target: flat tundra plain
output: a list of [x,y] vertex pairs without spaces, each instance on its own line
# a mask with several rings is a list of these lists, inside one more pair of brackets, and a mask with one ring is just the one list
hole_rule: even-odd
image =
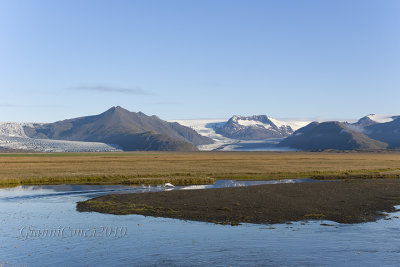
[[330,179],[396,178],[400,178],[400,152],[365,153],[357,152],[345,153],[323,152],[196,152],[188,153],[166,152],[112,152],[110,153],[8,153],[0,154],[0,186],[12,186],[24,184],[55,184],[70,183],[93,184],[157,184],[168,182],[179,184],[195,184],[210,183],[217,179],[245,179],[260,180],[299,178]]

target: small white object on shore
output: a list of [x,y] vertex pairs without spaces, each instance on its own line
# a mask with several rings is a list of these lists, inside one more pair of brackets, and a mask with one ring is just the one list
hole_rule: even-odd
[[166,183],[162,186],[165,188],[171,188],[176,187],[172,184],[170,183]]

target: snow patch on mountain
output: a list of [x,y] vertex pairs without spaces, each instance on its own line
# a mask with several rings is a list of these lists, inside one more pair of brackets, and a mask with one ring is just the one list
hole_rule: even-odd
[[313,121],[311,120],[305,120],[283,119],[276,119],[269,117],[268,118],[279,128],[282,126],[289,126],[295,131],[307,125]]
[[270,129],[273,127],[269,124],[260,122],[260,121],[248,119],[238,119],[237,122],[237,124],[242,125],[247,127],[251,126],[256,127],[260,127],[268,129]]
[[357,131],[355,132],[363,133],[368,135],[371,131],[371,127],[374,128],[374,125],[379,125],[383,124],[390,123],[399,118],[400,118],[400,116],[398,115],[394,115],[374,114],[370,114],[361,118],[356,122],[353,123],[345,122],[345,125],[352,130]]
[[373,121],[377,122],[378,123],[385,123],[393,121],[397,116],[393,115],[375,114],[370,114],[365,117],[367,117]]

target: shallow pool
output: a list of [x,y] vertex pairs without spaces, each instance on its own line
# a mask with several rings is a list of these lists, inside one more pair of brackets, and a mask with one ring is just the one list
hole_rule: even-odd
[[[400,222],[398,213],[390,214],[390,220],[381,220],[377,222],[351,225],[333,223],[329,221],[271,225],[244,224],[239,226],[224,226],[207,223],[148,217],[137,215],[116,215],[93,213],[80,213],[76,211],[76,202],[107,193],[156,191],[165,190],[161,187],[130,187],[117,185],[108,186],[57,185],[59,186],[29,186],[6,189],[0,189],[0,265],[21,266],[131,266],[248,266],[273,265],[296,266],[383,266],[397,266],[400,261]],[[255,185],[266,181],[243,181],[223,180],[212,186],[214,187]],[[176,187],[175,190],[202,188],[202,187]],[[311,182],[307,180],[285,180],[284,182]],[[321,226],[322,222],[334,226]],[[203,188],[212,187],[208,185]]]

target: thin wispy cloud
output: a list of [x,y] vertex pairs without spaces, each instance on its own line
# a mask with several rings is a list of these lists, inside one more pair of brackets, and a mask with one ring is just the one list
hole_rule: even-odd
[[181,102],[173,101],[157,101],[159,102],[155,102],[151,104],[158,105],[182,105],[182,103]]
[[64,107],[63,105],[51,104],[22,104],[4,103],[0,103],[0,108],[59,108]]
[[106,85],[85,85],[81,86],[73,87],[72,90],[79,91],[90,91],[94,92],[113,93],[129,94],[140,95],[151,95],[152,93],[148,91],[142,89],[138,87],[131,87],[133,88],[127,87],[108,86]]

